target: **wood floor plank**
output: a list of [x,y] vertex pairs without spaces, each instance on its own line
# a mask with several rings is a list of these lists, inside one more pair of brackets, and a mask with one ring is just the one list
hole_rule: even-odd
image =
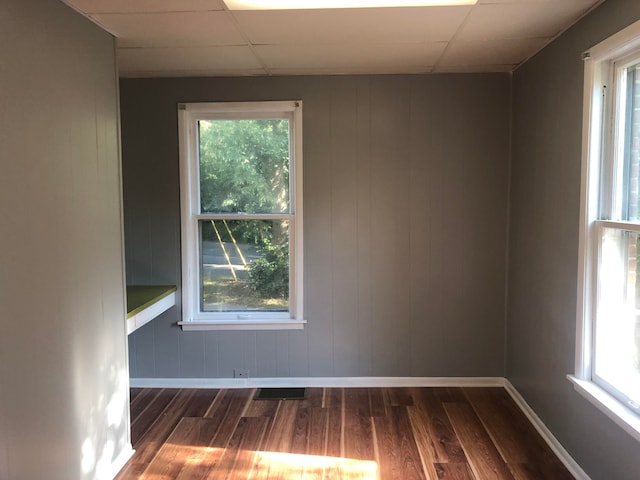
[[290,448],[288,450],[289,453],[298,454],[307,454],[308,440],[310,432],[310,409],[302,407],[302,402],[297,402],[298,404],[295,414],[295,417]]
[[346,410],[353,414],[357,415],[371,417],[371,409],[369,391],[367,388],[350,388],[344,390],[344,402]]
[[194,449],[190,452],[190,456],[182,463],[180,471],[175,478],[178,480],[200,480],[206,477],[209,471],[218,461],[223,453],[224,449],[219,447],[211,447],[214,442],[220,428],[220,420],[207,417],[200,417],[193,423],[195,441],[193,445]]
[[325,456],[327,453],[328,433],[329,423],[329,410],[319,407],[309,408],[308,433],[306,455]]
[[412,431],[421,460],[424,472],[426,477],[434,480],[439,478],[435,465],[439,462],[438,457],[437,449],[434,443],[435,437],[429,432],[429,420],[423,411],[416,407],[407,407],[407,412]]
[[386,409],[384,396],[382,388],[369,388],[368,390],[369,396],[371,416],[382,416],[386,415]]
[[328,408],[333,407],[337,407],[341,408],[344,402],[344,388],[326,388],[324,394],[324,400],[323,407]]
[[457,402],[464,403],[468,401],[466,397],[462,388],[458,387],[436,387],[434,388],[428,389],[430,393],[442,403],[446,403]]
[[136,397],[146,389],[142,388],[132,388],[134,387],[130,388],[130,404],[132,404]]
[[299,407],[302,408],[323,407],[322,406],[324,398],[324,388],[306,388],[306,393],[305,398],[299,401]]
[[373,428],[372,417],[357,414],[358,409],[346,409],[344,421],[344,448],[342,456],[349,459],[375,461],[375,449],[373,441]]
[[409,388],[384,388],[383,391],[385,402],[387,407],[392,406],[410,406],[414,404],[414,401]]
[[387,407],[388,414],[384,417],[377,417],[373,419],[378,444],[380,476],[384,479],[425,480],[426,476],[422,468],[422,462],[412,432],[406,407]]
[[177,396],[180,391],[179,389],[162,389],[155,395],[147,405],[140,404],[140,410],[131,421],[132,440],[132,445],[137,445],[139,441],[156,421],[171,402]]
[[[328,418],[327,421],[327,438],[326,442],[325,455],[332,459],[339,459],[344,458],[345,454],[344,435],[344,423],[345,411],[343,403],[334,402],[334,406],[326,409]],[[339,465],[334,462],[327,465],[325,469],[325,478],[328,479],[334,478],[339,479],[342,472]],[[339,389],[330,389],[334,391]]]
[[220,402],[217,407],[207,412],[206,417],[215,417],[220,418],[220,427],[211,446],[223,448],[227,445],[234,431],[236,426],[246,409],[253,396],[253,392],[249,390],[237,389],[225,391],[225,400]]
[[181,419],[176,427],[167,439],[144,471],[140,478],[142,480],[168,480],[176,478],[186,462],[194,458],[198,458],[202,456],[201,450],[202,436],[200,430],[201,418],[189,417],[185,417]]
[[304,480],[321,480],[327,477],[327,473],[330,469],[330,464],[325,463],[323,459],[329,459],[331,463],[334,460],[326,455],[327,448],[329,417],[329,409],[318,407],[303,409],[307,411],[306,431],[306,449],[304,453],[306,458],[303,474]]
[[271,427],[267,433],[264,449],[270,452],[290,452],[295,425],[295,421],[298,407],[298,402],[293,400],[285,400],[279,402],[279,407],[277,411]]
[[244,413],[244,417],[265,417],[268,419],[267,432],[271,427],[272,423],[278,408],[280,400],[254,400],[250,401]]
[[254,395],[254,390],[246,389],[228,389],[226,390],[221,390],[208,410],[203,416],[211,418],[220,417],[224,418],[230,416],[235,417],[243,414]]
[[434,464],[438,480],[476,480],[476,479],[468,463],[442,463],[440,464]]
[[343,417],[344,411],[340,406],[338,406],[326,409],[328,417],[327,424],[327,438],[325,455],[333,457],[344,457]]
[[484,480],[496,479],[505,480],[513,480],[513,476],[510,472],[478,417],[468,403],[452,402],[454,403],[444,403],[444,407],[467,458],[476,478]]
[[415,388],[410,390],[415,405],[407,408],[412,419],[423,427],[422,431],[428,435],[428,445],[422,444],[424,454],[432,458],[434,463],[455,463],[466,464],[467,460],[459,441],[454,431],[448,416],[439,397],[438,391],[447,393],[443,389]]
[[528,463],[528,444],[522,440],[528,439],[530,433],[525,422],[515,406],[504,390],[500,388],[466,388],[465,393],[471,405],[487,430],[498,450],[506,463]]
[[255,465],[257,456],[265,436],[268,420],[266,417],[244,417],[239,421],[233,434],[219,461],[210,469],[206,478],[211,480],[228,479],[244,479],[248,478]]

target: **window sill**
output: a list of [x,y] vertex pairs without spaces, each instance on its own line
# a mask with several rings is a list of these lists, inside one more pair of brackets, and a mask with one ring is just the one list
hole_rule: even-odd
[[307,320],[301,320],[292,319],[288,320],[226,320],[177,322],[184,331],[224,330],[299,330],[304,328]]
[[590,381],[582,379],[572,375],[566,376],[574,385],[575,390],[593,404],[613,421],[638,441],[640,441],[640,417],[625,407],[621,402],[594,383]]

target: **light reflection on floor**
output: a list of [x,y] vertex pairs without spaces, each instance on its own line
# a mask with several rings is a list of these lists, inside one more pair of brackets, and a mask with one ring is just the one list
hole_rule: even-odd
[[173,445],[165,459],[162,450],[139,479],[152,480],[167,479],[166,475],[155,469],[166,462],[178,462],[182,464],[178,478],[189,480],[191,470],[200,477],[205,470],[209,475],[205,478],[220,479],[240,479],[323,480],[337,479],[354,480],[379,480],[379,470],[376,461],[325,456],[262,451],[240,450],[206,447],[197,447],[181,445]]

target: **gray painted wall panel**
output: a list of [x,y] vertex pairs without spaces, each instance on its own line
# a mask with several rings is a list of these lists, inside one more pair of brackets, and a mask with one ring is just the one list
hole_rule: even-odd
[[356,190],[353,186],[358,179],[357,164],[358,157],[357,143],[352,140],[357,137],[357,84],[343,80],[340,85],[334,89],[331,105],[331,180],[331,220],[332,224],[330,245],[332,262],[331,269],[331,293],[333,309],[333,376],[358,376],[358,350],[352,346],[358,342],[357,319],[357,295],[353,295],[357,288],[357,271],[352,266],[357,254],[357,223],[353,221],[357,216]]
[[640,3],[635,0],[608,0],[514,74],[513,141],[511,195],[509,290],[507,353],[507,376],[560,441],[593,479],[637,479],[640,474],[639,445],[578,394],[564,376],[574,371],[580,183],[583,76],[581,53],[640,17]]
[[[195,334],[191,335],[179,335],[180,372],[178,376],[186,378],[197,378],[205,376],[205,336],[200,334]],[[172,317],[175,318],[175,312]],[[171,316],[171,313],[166,314]]]
[[0,255],[0,431],[0,478],[16,480],[43,478],[56,480],[106,478],[115,459],[128,448],[128,393],[126,345],[117,88],[113,38],[60,2],[44,0],[4,0],[0,5],[0,30],[4,36],[0,48],[0,140],[2,147],[0,185],[0,221],[2,228]]
[[[510,76],[501,74],[474,75],[234,78],[202,79],[130,79],[121,81],[126,233],[127,278],[153,283],[180,282],[179,253],[178,155],[176,103],[183,101],[234,101],[300,99],[304,101],[305,302],[306,327],[303,331],[259,332],[182,332],[175,326],[180,310],[170,312],[152,329],[143,328],[129,338],[139,359],[131,361],[132,377],[167,377],[180,376],[231,377],[234,368],[249,368],[258,376],[499,376],[504,374],[504,304]],[[203,339],[204,353],[182,354],[181,348],[200,348],[201,343],[176,341],[174,335],[181,339],[194,335]],[[179,370],[169,362],[180,362]]]
[[[333,375],[333,306],[330,300],[332,291],[331,254],[332,244],[331,201],[330,190],[325,187],[331,183],[331,170],[333,165],[331,159],[331,120],[332,104],[331,97],[322,99],[318,94],[308,98],[303,98],[304,195],[305,235],[305,264],[321,258],[329,261],[320,262],[315,269],[305,269],[305,289],[309,292],[315,292],[321,298],[328,299],[324,302],[308,302],[309,295],[305,296],[305,315],[307,319],[316,318],[324,320],[317,322],[310,322],[306,329],[312,339],[308,345],[309,351],[305,358],[299,359],[308,365],[311,376]],[[304,133],[309,129],[316,132],[312,137]],[[331,92],[336,87],[331,85]],[[307,221],[313,217],[313,222]],[[300,349],[296,351],[304,354]]]

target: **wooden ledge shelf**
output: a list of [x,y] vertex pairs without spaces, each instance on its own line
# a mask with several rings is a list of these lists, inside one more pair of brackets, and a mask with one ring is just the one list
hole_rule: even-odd
[[145,286],[133,285],[126,287],[127,295],[127,334],[130,334],[158,316],[176,303],[176,293],[177,289],[175,285],[161,285]]

